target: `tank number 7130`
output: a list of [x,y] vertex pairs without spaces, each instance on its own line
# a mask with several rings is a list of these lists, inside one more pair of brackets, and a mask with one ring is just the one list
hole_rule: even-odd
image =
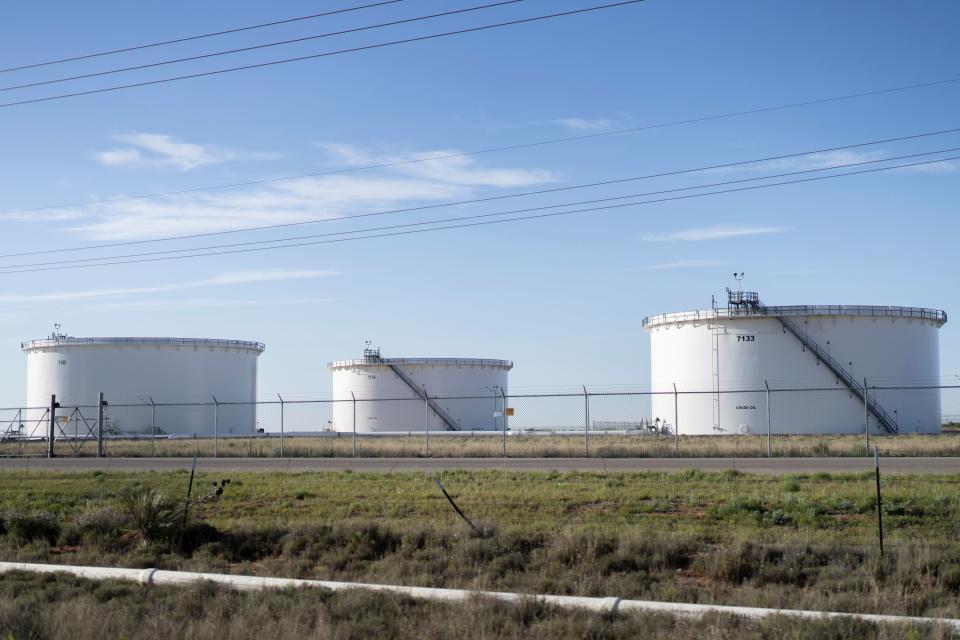
[[737,342],[750,342],[755,341],[756,336],[752,335],[737,335]]

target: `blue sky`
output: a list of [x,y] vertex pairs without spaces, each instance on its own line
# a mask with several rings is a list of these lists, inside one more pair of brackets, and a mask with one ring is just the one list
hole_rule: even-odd
[[[957,73],[958,3],[698,1],[651,0],[634,6],[487,32],[126,91],[0,109],[0,235],[7,253],[325,218],[667,171],[956,127],[958,84],[563,144],[159,199],[92,204],[121,196],[285,176],[630,127],[954,77]],[[888,304],[960,309],[956,248],[960,163],[943,165],[552,219],[257,253],[100,268],[0,275],[0,400],[20,403],[26,391],[20,340],[43,337],[57,321],[72,335],[162,335],[253,339],[268,344],[260,363],[260,393],[329,393],[328,360],[355,357],[370,338],[389,355],[489,357],[514,359],[513,388],[647,384],[649,340],[639,324],[644,315],[707,306],[740,269],[769,304]],[[173,0],[157,5],[124,2],[25,4],[10,8],[0,27],[0,58],[4,67],[344,7],[348,2],[200,3]],[[195,244],[271,238],[597,198],[960,146],[957,134],[753,167],[357,222],[335,221],[294,230],[212,238]],[[0,93],[0,102],[312,53],[596,4],[590,0],[530,0],[511,6],[417,24],[105,78]],[[393,6],[134,53],[0,75],[0,87],[305,35],[473,4],[408,0]],[[942,374],[960,373],[960,342],[951,322],[942,331]],[[89,201],[84,207],[21,214],[10,210]],[[38,260],[84,257],[61,252]],[[2,257],[3,266],[34,260]]]

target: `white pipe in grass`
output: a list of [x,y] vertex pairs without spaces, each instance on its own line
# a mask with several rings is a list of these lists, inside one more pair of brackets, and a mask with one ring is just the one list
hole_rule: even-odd
[[575,608],[601,612],[654,612],[686,617],[699,617],[709,613],[722,613],[746,618],[755,619],[778,615],[810,619],[855,619],[875,623],[925,625],[941,625],[960,632],[960,619],[932,618],[839,612],[829,612],[704,604],[694,604],[620,599],[616,597],[587,597],[480,591],[299,579],[145,569],[134,569],[6,562],[0,562],[0,574],[15,571],[38,573],[63,573],[93,580],[111,579],[132,581],[145,585],[185,585],[201,582],[211,582],[238,590],[255,591],[269,589],[314,587],[336,591],[349,590],[364,590],[396,594],[418,599],[452,602],[461,602],[475,598],[486,598],[509,603],[532,600],[563,608]]

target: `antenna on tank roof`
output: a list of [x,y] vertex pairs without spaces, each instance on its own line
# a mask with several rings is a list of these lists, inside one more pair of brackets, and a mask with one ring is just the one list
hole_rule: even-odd
[[53,340],[58,341],[67,337],[65,333],[62,332],[62,327],[61,323],[54,323],[54,329],[50,337]]
[[738,284],[738,293],[742,291],[742,281],[744,277],[745,273],[743,272],[734,272],[733,275]]
[[379,361],[380,357],[380,348],[373,349],[371,340],[365,340],[364,343],[365,346],[363,351],[364,359],[370,362],[374,362]]

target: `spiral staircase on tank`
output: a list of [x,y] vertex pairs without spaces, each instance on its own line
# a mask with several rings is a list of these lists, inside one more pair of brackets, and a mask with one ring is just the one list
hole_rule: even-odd
[[[374,364],[385,365],[402,381],[439,416],[446,426],[446,430],[455,431],[459,431],[459,425],[435,400],[429,397],[424,388],[420,387],[412,378],[397,365],[390,362],[382,357],[379,349],[370,349],[364,349],[364,359],[367,363]],[[428,428],[427,424],[424,428]]]
[[732,315],[763,315],[776,318],[787,332],[791,334],[821,362],[825,364],[833,373],[867,408],[887,433],[896,434],[899,430],[896,420],[881,406],[875,397],[871,398],[865,385],[861,384],[838,362],[829,353],[814,340],[793,320],[781,314],[773,312],[760,301],[757,292],[741,291],[733,291],[727,288],[728,298],[728,312]]

